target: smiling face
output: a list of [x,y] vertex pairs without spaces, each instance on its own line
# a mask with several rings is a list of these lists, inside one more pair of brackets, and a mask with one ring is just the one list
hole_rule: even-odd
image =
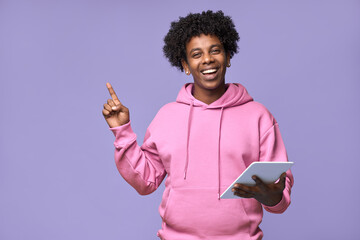
[[226,67],[230,62],[230,56],[225,51],[223,46],[218,37],[211,35],[206,35],[202,34],[198,37],[192,37],[186,45],[186,51],[187,61],[183,60],[182,65],[185,71],[192,74],[194,81],[194,96],[197,94],[204,94],[208,95],[213,93],[216,94],[222,93],[219,97],[225,92],[225,79]]

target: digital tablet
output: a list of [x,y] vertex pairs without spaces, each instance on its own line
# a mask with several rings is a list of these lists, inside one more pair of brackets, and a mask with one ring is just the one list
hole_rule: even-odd
[[262,181],[266,183],[270,183],[274,182],[279,179],[282,173],[287,171],[295,162],[253,162],[222,194],[220,198],[224,199],[228,199],[241,198],[241,197],[235,195],[232,191],[234,184],[238,183],[253,186],[255,185],[255,181],[251,178],[254,175],[258,176]]

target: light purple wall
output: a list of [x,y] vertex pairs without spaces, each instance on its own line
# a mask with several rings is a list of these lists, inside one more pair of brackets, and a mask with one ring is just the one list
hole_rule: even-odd
[[109,98],[105,85],[108,81],[112,83],[124,105],[130,109],[132,124],[141,144],[147,126],[162,105],[174,100],[181,86],[191,78],[171,67],[162,55],[163,38],[173,20],[188,13],[211,9],[222,10],[233,18],[240,35],[240,52],[234,58],[226,76],[227,82],[239,82],[246,86],[250,94],[269,109],[279,122],[290,160],[297,162],[293,169],[295,180],[290,208],[283,215],[265,214],[262,226],[266,239],[354,239],[358,237],[360,189],[359,185],[360,83],[360,1],[354,1],[181,1],[32,1],[0,0],[0,239],[12,240],[25,239],[68,239],[155,239],[161,220],[157,211],[164,186],[150,196],[140,196],[118,175],[113,158],[113,137],[101,115],[102,105]]

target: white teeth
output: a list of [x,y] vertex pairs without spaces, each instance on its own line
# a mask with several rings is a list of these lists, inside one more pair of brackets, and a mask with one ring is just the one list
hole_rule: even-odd
[[201,73],[206,74],[213,73],[217,71],[216,69],[207,69],[209,70],[205,70]]

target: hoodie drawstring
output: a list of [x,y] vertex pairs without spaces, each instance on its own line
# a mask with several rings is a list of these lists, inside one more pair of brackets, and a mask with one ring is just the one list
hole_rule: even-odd
[[220,201],[220,183],[221,185],[220,178],[220,149],[221,135],[221,131],[222,119],[223,111],[224,107],[221,107],[220,117],[219,124],[218,142],[218,198]]
[[189,158],[189,141],[190,133],[191,119],[193,107],[194,103],[192,99],[190,105],[188,120],[187,131],[187,135],[186,152],[186,159],[184,171],[184,179],[186,179],[187,170],[188,166]]
[[[189,143],[190,133],[191,121],[194,104],[193,100],[192,102],[191,100],[189,111],[187,128],[186,157],[185,165],[184,170],[184,180],[186,179],[188,166],[189,162]],[[220,177],[221,179],[220,172],[220,161],[221,163],[220,155],[220,151],[221,133],[222,119],[224,107],[221,107],[220,115],[219,120],[219,125],[218,130],[219,128],[218,137],[218,142],[217,155],[218,179],[218,198],[220,201],[220,184],[221,186]]]

